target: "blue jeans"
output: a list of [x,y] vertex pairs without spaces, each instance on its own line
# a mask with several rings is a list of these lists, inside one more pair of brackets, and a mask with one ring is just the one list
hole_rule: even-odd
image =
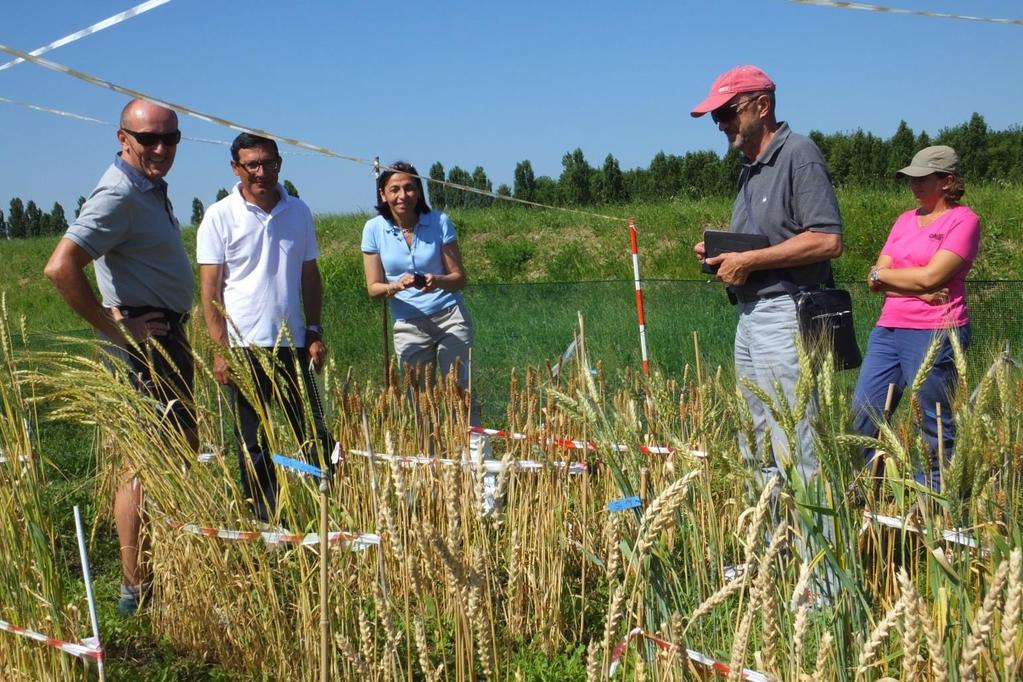
[[[927,375],[918,396],[923,419],[919,426],[929,451],[929,473],[917,469],[914,476],[917,481],[936,490],[940,489],[940,470],[942,463],[938,459],[938,437],[936,405],[940,404],[944,458],[947,462],[952,456],[955,436],[955,428],[950,401],[958,382],[948,330],[924,330],[882,327],[876,327],[869,338],[867,351],[858,378],[853,399],[854,429],[856,433],[876,438],[879,431],[878,423],[882,420],[889,385],[894,384],[892,411],[898,405],[904,391],[915,379],[933,338],[937,335],[942,337],[942,344],[932,369]],[[955,328],[964,351],[970,338],[970,326]],[[865,453],[867,466],[873,466],[875,451],[870,450]]]

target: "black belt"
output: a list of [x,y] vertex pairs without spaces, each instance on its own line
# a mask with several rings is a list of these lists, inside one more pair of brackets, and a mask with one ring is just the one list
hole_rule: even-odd
[[786,291],[775,292],[771,292],[764,294],[755,294],[751,295],[733,291],[729,288],[728,292],[729,300],[734,306],[738,303],[753,303],[763,299],[770,299],[788,295]]
[[184,326],[187,322],[190,316],[189,312],[180,313],[164,308],[152,306],[118,306],[118,309],[124,317],[133,318],[152,313],[158,313],[162,315],[165,321],[172,325],[180,326]]

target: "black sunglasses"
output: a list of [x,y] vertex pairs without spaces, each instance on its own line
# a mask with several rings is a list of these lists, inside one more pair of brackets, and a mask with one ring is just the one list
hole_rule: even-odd
[[122,131],[132,137],[141,145],[145,147],[152,147],[162,142],[166,146],[175,146],[181,141],[181,130],[176,130],[170,133],[136,132],[125,128],[121,128]]
[[754,96],[733,104],[720,107],[711,112],[711,117],[714,123],[717,124],[728,122],[734,119],[740,112],[744,108],[750,103],[757,100],[759,96]]

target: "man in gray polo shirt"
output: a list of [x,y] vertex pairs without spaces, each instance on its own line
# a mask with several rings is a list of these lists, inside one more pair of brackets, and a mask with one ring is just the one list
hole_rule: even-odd
[[[173,164],[180,133],[175,112],[142,100],[132,100],[123,109],[117,134],[121,150],[53,252],[44,271],[69,305],[101,335],[118,347],[116,351],[130,367],[135,386],[168,407],[173,427],[181,430],[193,449],[197,447],[192,399],[193,361],[184,326],[192,305],[193,283],[191,264],[182,243],[180,229],[167,196],[167,184],[163,179]],[[141,502],[143,493],[133,472],[124,472],[115,495],[115,522],[120,543],[123,579],[119,609],[126,615],[138,609],[143,576],[140,558]],[[92,289],[84,272],[87,265],[93,262],[102,304]],[[159,343],[171,360],[152,348]]]
[[[725,283],[738,306],[739,317],[735,339],[736,376],[748,378],[774,400],[776,384],[781,386],[788,404],[795,406],[795,389],[800,373],[795,341],[798,331],[795,303],[791,295],[798,287],[819,287],[831,280],[830,260],[842,254],[842,226],[836,197],[822,153],[809,138],[791,132],[787,123],[775,120],[775,85],[763,71],[753,66],[739,66],[717,77],[707,98],[691,111],[693,118],[709,113],[732,147],[745,156],[731,221],[731,232],[766,234],[770,247],[706,258],[703,241],[695,245],[696,256],[717,269],[717,279]],[[754,465],[763,462],[767,437],[771,439],[774,464],[761,471],[765,481],[772,473],[795,474],[808,484],[818,472],[811,422],[816,413],[816,400],[812,398],[804,419],[797,425],[798,451],[791,452],[782,428],[773,418],[769,408],[740,381],[739,385],[753,417],[755,443],[739,442],[743,453]]]

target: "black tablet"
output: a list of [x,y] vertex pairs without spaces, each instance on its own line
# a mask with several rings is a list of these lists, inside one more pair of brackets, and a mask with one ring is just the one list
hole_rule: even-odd
[[[738,252],[764,248],[771,245],[766,235],[734,232],[717,230],[705,230],[704,237],[705,258],[709,258],[730,252]],[[701,269],[708,274],[716,274],[718,266],[708,266],[705,262]]]

